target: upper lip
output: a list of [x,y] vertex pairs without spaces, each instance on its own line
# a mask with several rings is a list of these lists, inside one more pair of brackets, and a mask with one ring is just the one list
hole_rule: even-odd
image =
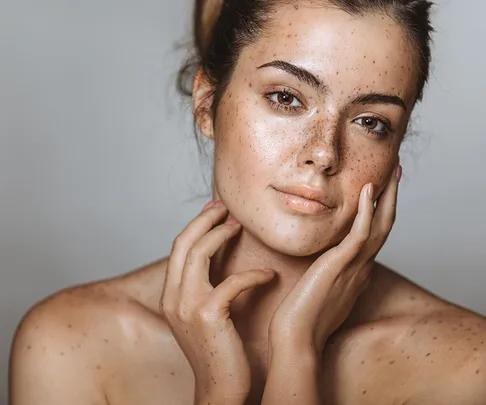
[[297,186],[291,186],[275,187],[276,190],[282,192],[289,194],[295,195],[310,200],[316,201],[329,208],[333,208],[333,203],[329,200],[329,196],[321,190],[305,185],[299,185]]

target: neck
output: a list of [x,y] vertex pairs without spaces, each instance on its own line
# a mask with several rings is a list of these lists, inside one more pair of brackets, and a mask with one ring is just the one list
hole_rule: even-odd
[[302,275],[316,259],[318,255],[303,257],[288,256],[271,249],[243,229],[240,235],[226,243],[216,254],[211,261],[210,280],[212,285],[216,286],[229,276],[235,274],[253,269],[272,268],[276,273],[275,279],[263,286],[259,286],[244,292],[231,304],[231,317],[243,340],[252,341],[259,341],[267,338],[268,327],[274,312],[290,290],[295,285]]

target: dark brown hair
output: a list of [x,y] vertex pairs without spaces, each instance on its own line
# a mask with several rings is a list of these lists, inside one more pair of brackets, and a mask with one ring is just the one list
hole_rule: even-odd
[[[271,15],[279,4],[303,3],[302,1],[280,0],[196,0],[193,21],[193,41],[195,48],[195,55],[185,63],[179,72],[177,84],[179,91],[185,95],[191,96],[194,75],[200,68],[213,87],[211,110],[213,115],[230,80],[242,49],[257,40],[263,31],[270,28]],[[353,15],[362,15],[372,12],[379,12],[389,16],[402,26],[415,50],[417,56],[419,77],[417,85],[416,100],[422,100],[424,87],[429,77],[431,54],[430,46],[433,29],[430,23],[430,9],[433,4],[430,0],[323,0],[323,3],[331,4]]]

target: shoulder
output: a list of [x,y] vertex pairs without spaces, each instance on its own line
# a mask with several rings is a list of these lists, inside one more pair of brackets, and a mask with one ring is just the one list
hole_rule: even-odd
[[143,337],[145,331],[160,323],[160,319],[131,296],[116,282],[110,280],[66,289],[57,293],[34,306],[23,318],[16,332],[12,347],[10,372],[12,404],[57,403],[82,404],[86,403],[105,404],[105,385],[113,369],[120,364],[120,358],[127,358],[141,350],[136,341]]
[[100,351],[90,336],[98,327],[102,314],[98,310],[107,307],[104,303],[108,301],[102,292],[90,287],[77,287],[62,291],[35,305],[23,318],[16,332],[12,346],[10,375],[11,385],[11,400],[13,404],[32,404],[36,401],[49,404],[68,400],[68,391],[84,393],[81,401],[92,401],[96,403],[103,403],[103,399],[96,375],[97,369],[96,359]]
[[366,397],[375,399],[384,393],[378,387],[388,387],[392,392],[390,401],[398,399],[410,405],[459,404],[469,405],[486,403],[485,395],[486,381],[486,319],[480,315],[448,302],[383,266],[379,265],[369,290],[358,300],[355,316],[335,339],[335,348],[330,351],[337,359],[346,358],[345,367],[341,362],[342,375],[353,376],[353,383],[361,387],[361,403]]
[[409,337],[407,346],[414,351],[415,364],[419,371],[420,379],[416,382],[414,399],[411,403],[432,405],[446,403],[451,404],[478,405],[486,403],[486,319],[480,315],[459,307],[451,305],[445,307],[441,310],[430,313],[417,320],[409,330]]

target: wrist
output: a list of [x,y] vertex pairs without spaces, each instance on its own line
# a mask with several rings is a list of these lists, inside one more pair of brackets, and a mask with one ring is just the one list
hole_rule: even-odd
[[308,374],[319,375],[321,372],[321,360],[322,356],[312,347],[305,348],[285,347],[280,346],[269,351],[269,371],[277,371],[280,375],[284,372],[294,375],[310,375]]
[[237,387],[233,388],[219,386],[213,382],[212,386],[203,384],[196,384],[195,398],[194,405],[244,405],[249,394],[249,391]]

